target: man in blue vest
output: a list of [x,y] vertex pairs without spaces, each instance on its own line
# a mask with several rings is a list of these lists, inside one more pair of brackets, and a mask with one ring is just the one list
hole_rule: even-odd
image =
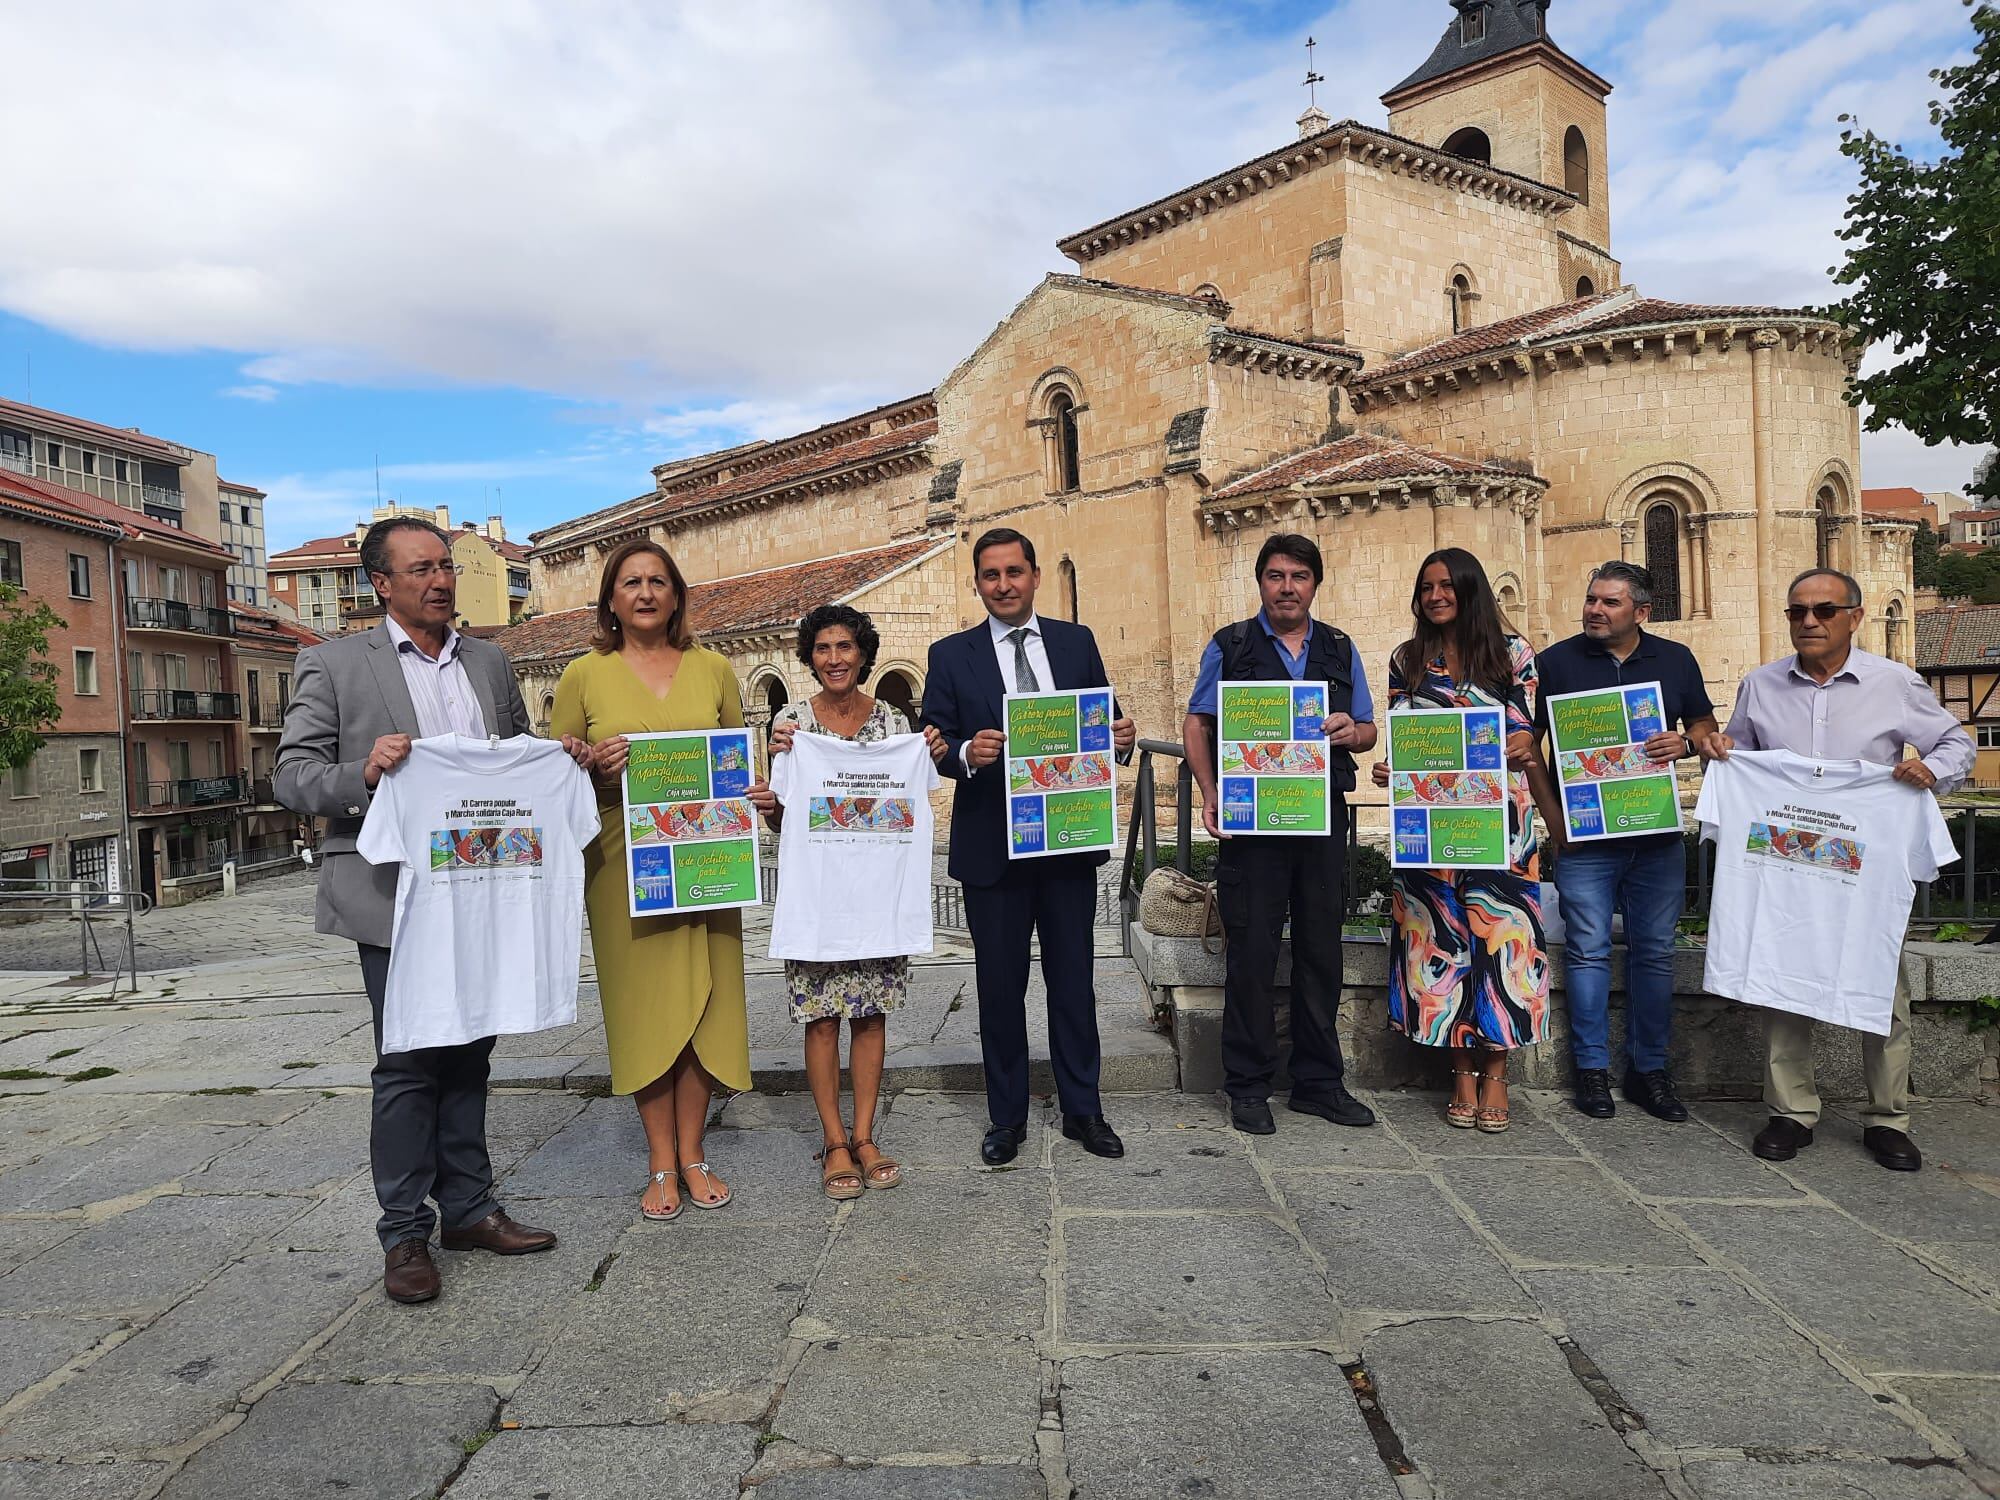
[[[1372,702],[1357,649],[1345,634],[1312,618],[1311,607],[1325,573],[1318,545],[1303,535],[1279,533],[1266,540],[1255,563],[1263,607],[1257,616],[1219,630],[1204,651],[1184,726],[1186,756],[1202,794],[1204,826],[1218,840],[1217,897],[1227,941],[1222,1056],[1233,1126],[1252,1135],[1276,1131],[1268,1101],[1278,1062],[1274,986],[1284,924],[1291,915],[1291,1109],[1350,1126],[1372,1126],[1375,1114],[1346,1091],[1336,1020],[1342,989],[1342,940],[1347,850],[1346,794],[1355,787],[1355,753],[1372,749],[1377,738]],[[1332,777],[1328,834],[1319,837],[1225,835],[1220,824],[1215,742],[1220,681],[1322,681],[1328,689],[1323,731],[1330,750]]]

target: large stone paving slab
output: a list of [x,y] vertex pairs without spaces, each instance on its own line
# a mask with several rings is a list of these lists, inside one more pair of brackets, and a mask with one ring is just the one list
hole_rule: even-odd
[[1990,1468],[2000,1472],[2000,1380],[1964,1378],[1905,1378],[1895,1381],[1896,1389],[1930,1420],[1959,1440],[1972,1454]]
[[1840,1375],[1811,1343],[1735,1281],[1718,1271],[1658,1271],[1638,1273],[1529,1273],[1538,1297],[1662,1441],[1684,1448],[1742,1448],[1794,1453],[1858,1453],[1931,1458],[1930,1444],[1865,1391]]
[[757,1452],[755,1432],[743,1426],[669,1424],[664,1426],[500,1431],[481,1447],[449,1489],[450,1500],[600,1500],[613,1496],[673,1500],[737,1500],[740,1479],[754,1464]]
[[[984,1097],[969,1094],[908,1092],[898,1095],[878,1135],[885,1150],[906,1165],[979,1168],[981,1139],[990,1127]],[[1027,1122],[1027,1133],[1017,1161],[1023,1167],[1037,1167],[1042,1160],[1043,1133],[1052,1111],[1032,1105]]]
[[581,1113],[550,1136],[505,1177],[500,1187],[504,1198],[605,1196],[637,1198],[647,1182],[647,1147],[635,1105],[628,1097],[591,1100]]
[[1679,1125],[1658,1121],[1636,1107],[1621,1103],[1618,1115],[1608,1120],[1592,1119],[1574,1112],[1560,1123],[1562,1131],[1644,1197],[1733,1198],[1796,1200],[1803,1194],[1781,1174],[1748,1153],[1747,1143],[1721,1136],[1697,1120]]
[[1176,1134],[1150,1133],[1128,1140],[1126,1157],[1113,1163],[1087,1155],[1058,1154],[1053,1168],[1060,1201],[1066,1209],[1223,1210],[1269,1213],[1275,1206],[1240,1137],[1211,1131]]
[[902,1336],[941,1334],[1004,1336],[1031,1333],[1043,1326],[1045,1303],[1047,1175],[1039,1171],[999,1173],[939,1168],[923,1170],[901,1189],[864,1195],[843,1224],[805,1311],[814,1328],[827,1334]]
[[203,1448],[163,1491],[161,1500],[297,1500],[308,1495],[377,1498],[430,1496],[465,1461],[465,1443],[490,1427],[497,1404],[493,1392],[477,1387],[422,1387],[325,1383],[281,1386],[259,1402],[243,1425]]
[[[1253,1154],[1271,1168],[1281,1170],[1351,1170],[1356,1168],[1407,1169],[1417,1164],[1413,1151],[1380,1123],[1372,1127],[1341,1127],[1314,1115],[1289,1111],[1281,1097],[1271,1101],[1277,1133],[1264,1137],[1246,1137]],[[1380,1097],[1369,1093],[1364,1100],[1379,1107]]]
[[1956,1274],[1976,1283],[1981,1283],[1989,1293],[2000,1296],[2000,1240],[1929,1242],[1919,1247],[1948,1267]]
[[1045,1500],[1049,1490],[1039,1468],[1023,1467],[980,1466],[881,1466],[835,1469],[811,1469],[783,1473],[759,1484],[753,1492],[758,1500]]
[[1033,1459],[1040,1416],[1040,1362],[1032,1340],[915,1340],[848,1339],[813,1345],[789,1378],[772,1430],[805,1447],[858,1459],[911,1454],[960,1455],[986,1459]]
[[1401,1439],[1406,1453],[1434,1482],[1440,1500],[1648,1500],[1669,1494],[1662,1480],[1633,1455],[1573,1375],[1562,1352],[1547,1334],[1525,1323],[1442,1320],[1385,1329],[1369,1337],[1363,1351],[1384,1413]]
[[1276,1178],[1283,1196],[1296,1215],[1303,1235],[1325,1262],[1336,1296],[1348,1307],[1400,1311],[1532,1311],[1534,1304],[1510,1270],[1430,1180],[1418,1174],[1374,1173],[1287,1173]]
[[1855,1462],[1797,1465],[1748,1462],[1703,1461],[1686,1465],[1683,1474],[1700,1500],[1978,1500],[1985,1493],[1962,1474],[1946,1467],[1918,1469],[1884,1463]]
[[1440,1093],[1379,1092],[1371,1096],[1379,1117],[1417,1152],[1451,1158],[1472,1157],[1577,1156],[1574,1145],[1542,1119],[1525,1091],[1515,1090],[1510,1101],[1511,1123],[1506,1133],[1494,1134],[1450,1127],[1443,1116],[1448,1097]]
[[1938,1276],[1910,1256],[1834,1210],[1813,1208],[1774,1209],[1686,1204],[1674,1210],[1691,1228],[1759,1281],[1782,1306],[1869,1371],[2000,1373],[2000,1312]]
[[148,1125],[132,1131],[118,1131],[89,1143],[55,1147],[33,1162],[0,1175],[0,1212],[55,1212],[120,1198],[145,1190],[165,1186],[191,1175],[243,1141],[250,1127]]
[[0,1402],[5,1402],[88,1350],[122,1326],[112,1320],[74,1320],[51,1317],[9,1319],[0,1325],[0,1340],[4,1340],[6,1354],[0,1358]]
[[60,1464],[52,1461],[0,1461],[0,1496],[7,1500],[132,1500],[151,1493],[166,1470],[166,1464],[140,1462]]
[[78,1233],[86,1226],[77,1219],[57,1220],[21,1219],[17,1220],[0,1220],[0,1277]]
[[1546,1264],[1641,1265],[1682,1265],[1698,1263],[1698,1257],[1685,1239],[1657,1223],[1590,1164],[1549,1162],[1529,1171],[1507,1162],[1453,1162],[1443,1168],[1446,1180],[1509,1251],[1527,1261]]
[[[1858,1150],[1820,1150],[1818,1141],[1785,1167],[1788,1172],[1868,1225],[1890,1235],[1911,1240],[1973,1240],[2000,1245],[2000,1193],[1985,1191],[1960,1173],[1932,1162],[1917,1174],[1886,1171]],[[2000,1173],[2000,1138],[1996,1138],[1991,1169]]]
[[508,1415],[532,1426],[651,1422],[726,1398],[719,1420],[747,1420],[767,1405],[786,1335],[826,1242],[823,1231],[781,1225],[707,1226],[699,1233],[682,1233],[678,1222],[632,1230],[600,1287],[575,1299],[559,1336],[513,1398]]
[[368,1125],[371,1101],[368,1095],[349,1095],[322,1101],[279,1124],[261,1128],[204,1169],[183,1178],[183,1190],[190,1193],[250,1193],[303,1194],[348,1178],[369,1160]]
[[384,1297],[368,1302],[345,1328],[307,1363],[306,1375],[370,1378],[393,1375],[500,1379],[521,1373],[561,1329],[572,1304],[583,1294],[601,1262],[638,1218],[634,1208],[612,1199],[545,1200],[536,1204],[536,1223],[559,1233],[553,1250],[524,1256],[497,1256],[487,1252],[434,1250],[445,1291],[433,1302],[412,1306],[397,1305]]
[[53,1253],[44,1253],[0,1280],[0,1311],[20,1313],[137,1314],[155,1311],[176,1301],[255,1240],[275,1229],[299,1207],[292,1201],[258,1198],[195,1198],[163,1197],[80,1231]]
[[1300,1243],[1275,1220],[1263,1217],[1182,1215],[1158,1217],[1076,1217],[1065,1221],[1062,1339],[1070,1344],[1231,1344],[1252,1342],[1336,1340],[1342,1327],[1339,1310]]
[[26,1455],[139,1453],[183,1443],[213,1424],[252,1386],[275,1371],[364,1291],[370,1275],[351,1260],[328,1254],[299,1253],[256,1256],[231,1266],[198,1294],[0,1426],[0,1451]]
[[1399,1492],[1381,1460],[1336,1358],[1316,1351],[1217,1352],[1068,1359],[1062,1366],[1062,1412],[1071,1479],[1087,1500],[1153,1500],[1165,1496],[1199,1496],[1214,1500],[1264,1500],[1270,1496],[1316,1494],[1358,1500],[1395,1500]]

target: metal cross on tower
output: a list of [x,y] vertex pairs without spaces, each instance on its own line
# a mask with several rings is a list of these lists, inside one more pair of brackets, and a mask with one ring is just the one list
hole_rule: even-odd
[[1318,82],[1325,81],[1323,75],[1318,74],[1313,67],[1313,53],[1316,46],[1316,40],[1310,36],[1305,44],[1308,55],[1308,69],[1303,85],[1309,88],[1309,107],[1316,108],[1316,86]]

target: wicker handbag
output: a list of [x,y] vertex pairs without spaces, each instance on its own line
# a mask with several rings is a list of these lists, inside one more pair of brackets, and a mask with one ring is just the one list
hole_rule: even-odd
[[1200,937],[1207,952],[1210,938],[1223,935],[1213,884],[1193,879],[1170,866],[1163,866],[1151,871],[1141,890],[1139,908],[1140,926],[1153,935],[1172,937]]

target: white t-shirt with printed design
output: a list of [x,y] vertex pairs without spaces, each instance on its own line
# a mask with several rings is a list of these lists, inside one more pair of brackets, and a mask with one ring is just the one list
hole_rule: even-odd
[[1901,953],[1916,881],[1929,881],[1958,856],[1934,796],[1894,779],[1888,766],[1856,760],[1813,760],[1785,750],[1737,751],[1706,770],[1696,809],[1702,837],[1717,845],[1704,980],[1708,992],[1881,1035],[1889,1033]]
[[407,760],[378,783],[355,847],[370,863],[399,865],[381,1044],[384,1053],[460,1044],[490,1036],[538,1031],[574,1022],[584,908],[584,849],[600,831],[600,816],[588,777],[557,741],[521,736],[494,742],[453,734],[415,740]]

